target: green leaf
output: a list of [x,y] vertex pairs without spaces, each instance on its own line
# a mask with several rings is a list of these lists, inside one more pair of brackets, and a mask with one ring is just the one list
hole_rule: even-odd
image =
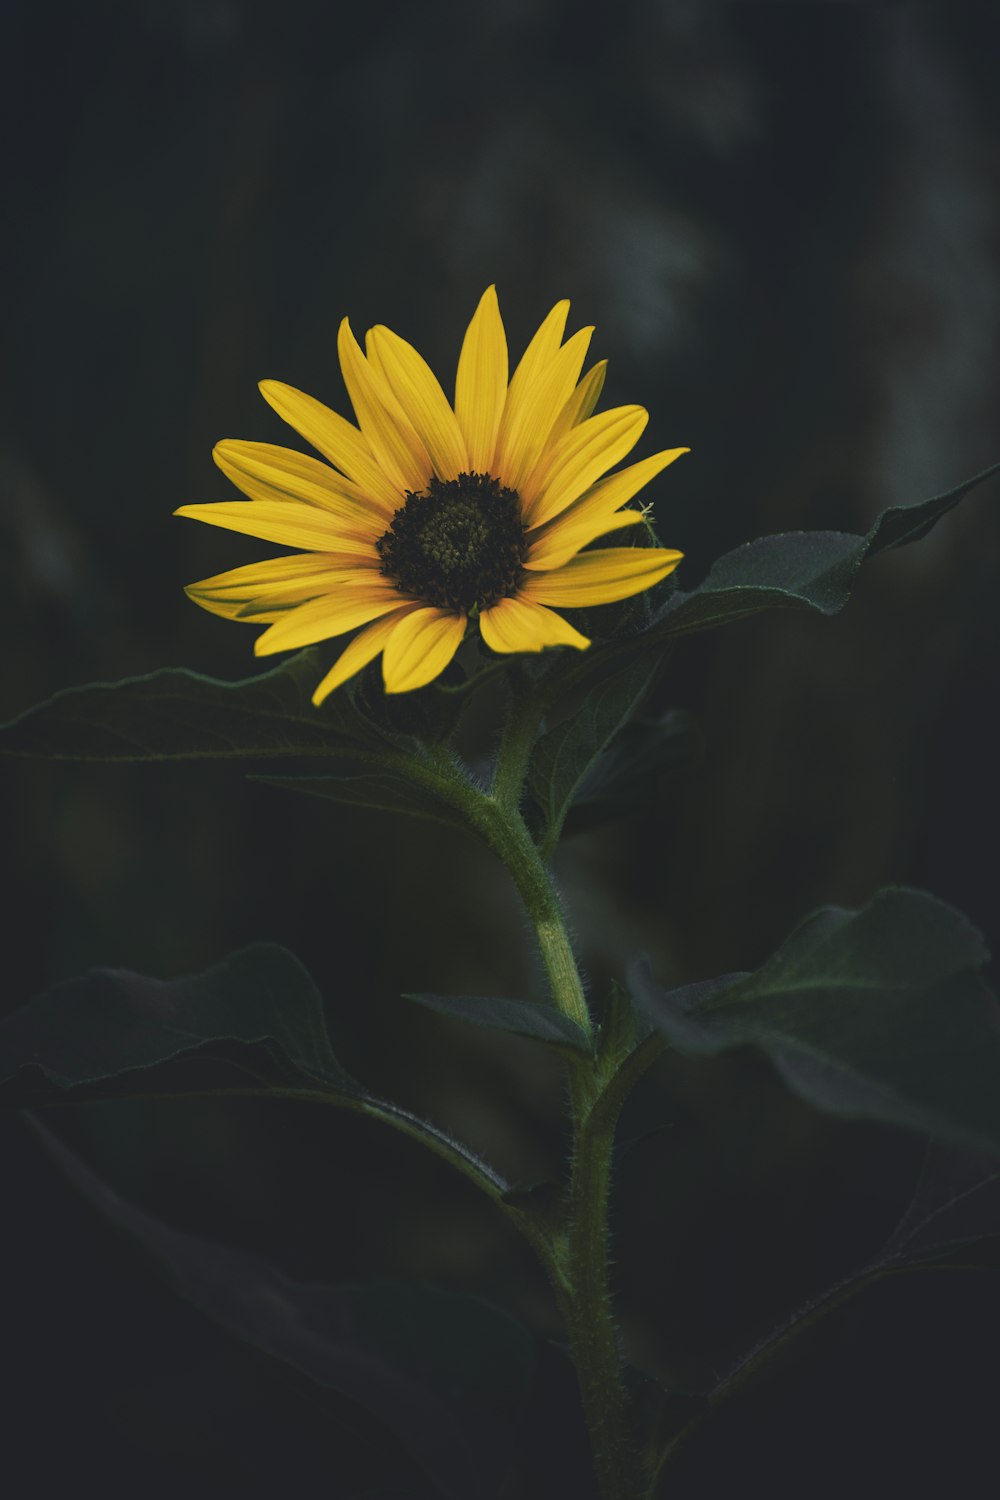
[[[528,1404],[536,1398],[536,1340],[514,1318],[475,1297],[415,1284],[321,1285],[297,1281],[258,1256],[206,1240],[163,1223],[125,1200],[48,1131],[36,1125],[49,1152],[85,1197],[109,1219],[166,1264],[182,1295],[235,1335],[363,1407],[387,1427],[448,1500],[493,1500],[499,1493],[516,1447]],[[336,1493],[336,1453],[331,1454],[330,1493]]]
[[746,543],[717,560],[702,583],[689,592],[673,587],[648,624],[623,638],[596,644],[582,657],[553,667],[553,685],[566,692],[588,690],[623,663],[655,652],[657,660],[676,637],[726,624],[774,607],[812,610],[828,616],[838,613],[847,603],[857,572],[866,557],[922,539],[938,521],[983,482],[1000,472],[1000,463],[985,470],[942,495],[908,506],[898,505],[884,509],[865,535],[834,531],[777,534]]
[[935,1259],[941,1254],[983,1239],[1000,1236],[1000,1169],[994,1156],[983,1153],[959,1152],[932,1141],[928,1146],[919,1179],[909,1205],[890,1237],[868,1268],[888,1268]]
[[975,1149],[1000,1152],[1000,1008],[978,972],[988,958],[981,936],[960,912],[925,893],[904,889],[882,890],[859,912],[826,907],[805,920],[756,974],[729,976],[667,992],[658,988],[642,964],[633,973],[634,994],[669,1041],[680,1050],[698,1055],[750,1044],[764,1050],[793,1091],[815,1106],[843,1117],[884,1121]]
[[388,742],[358,710],[349,692],[333,694],[319,710],[311,705],[311,695],[324,670],[315,652],[306,649],[271,671],[234,682],[213,679],[185,669],[165,669],[143,676],[64,690],[0,728],[0,754],[79,761],[161,761],[203,758],[255,758],[280,756],[363,755],[368,748],[384,748]]
[[[976,1242],[1000,1236],[1000,1176],[995,1157],[951,1149],[931,1141],[920,1177],[900,1222],[876,1254],[841,1276],[781,1319],[773,1329],[738,1358],[704,1395],[700,1410],[695,1406],[685,1422],[683,1408],[679,1412],[682,1421],[662,1429],[659,1462],[654,1464],[658,1479],[667,1472],[678,1449],[705,1425],[717,1409],[724,1406],[790,1346],[807,1337],[813,1328],[861,1293],[886,1278],[946,1265],[955,1270],[955,1253],[962,1255],[962,1269],[976,1269],[967,1252]],[[653,1495],[662,1493],[658,1483],[654,1483]],[[662,1492],[670,1493],[669,1481]]]
[[340,1064],[329,1038],[321,998],[309,974],[291,953],[276,945],[260,943],[237,952],[203,974],[165,981],[117,970],[97,970],[46,991],[28,1005],[0,1021],[0,1101],[23,1107],[140,1095],[255,1094],[297,1098],[352,1109],[393,1126],[441,1155],[496,1200],[509,1185],[471,1152],[443,1132],[369,1092]]
[[404,997],[446,1016],[479,1026],[515,1034],[564,1049],[591,1054],[591,1043],[580,1026],[552,1006],[496,997],[446,996],[421,993],[408,993]]
[[640,637],[644,646],[658,644],[675,634],[704,629],[773,606],[808,608],[830,616],[840,611],[848,601],[854,579],[865,557],[924,538],[939,520],[984,481],[1000,471],[1000,463],[985,470],[942,495],[908,506],[891,506],[881,513],[865,536],[832,531],[780,534],[753,541],[723,556],[714,565],[703,583],[691,593],[676,592],[668,599],[650,627]]
[[694,716],[685,710],[671,709],[653,718],[635,717],[628,722],[615,740],[596,758],[577,791],[564,825],[564,834],[569,836],[642,809],[656,793],[658,779],[665,770],[674,769],[697,756],[702,745],[700,728]]
[[259,774],[248,776],[249,780],[339,803],[397,815],[402,814],[428,820],[467,832],[470,826],[459,813],[445,802],[435,799],[431,793],[390,772],[360,771],[314,777]]
[[642,661],[631,665],[594,691],[573,714],[543,735],[534,748],[529,772],[528,791],[542,814],[544,822],[543,847],[550,850],[557,842],[569,809],[595,763],[635,712],[654,675],[656,665]]

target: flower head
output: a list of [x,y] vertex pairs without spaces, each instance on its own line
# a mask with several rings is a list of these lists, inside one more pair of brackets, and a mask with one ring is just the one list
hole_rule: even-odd
[[507,343],[494,287],[484,294],[462,342],[453,406],[418,351],[382,325],[369,331],[363,353],[345,317],[337,339],[341,368],[357,420],[355,426],[308,395],[275,381],[261,382],[263,397],[327,462],[272,444],[227,440],[215,446],[214,460],[248,499],[182,507],[176,513],[300,550],[238,568],[188,586],[189,597],[214,614],[269,626],[255,641],[260,656],[356,632],[312,696],[315,704],[381,654],[386,691],[397,694],[424,686],[446,669],[474,619],[485,644],[497,653],[537,652],[554,645],[586,649],[590,641],[556,610],[618,601],[649,588],[674,570],[682,553],[662,548],[610,547],[582,550],[602,536],[642,521],[646,513],[627,502],[686,448],[668,449],[608,475],[633,448],[648,421],[644,408],[626,405],[594,415],[606,369],[601,361],[580,378],[592,328],[563,339],[569,303],[559,302],[538,329],[509,381]]

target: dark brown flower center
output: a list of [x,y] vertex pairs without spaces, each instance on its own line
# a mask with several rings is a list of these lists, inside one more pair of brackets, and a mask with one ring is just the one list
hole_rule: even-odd
[[527,549],[519,495],[488,474],[463,473],[453,480],[431,479],[425,493],[410,493],[375,546],[382,560],[381,571],[401,591],[439,607],[469,611],[475,606],[484,609],[516,591]]

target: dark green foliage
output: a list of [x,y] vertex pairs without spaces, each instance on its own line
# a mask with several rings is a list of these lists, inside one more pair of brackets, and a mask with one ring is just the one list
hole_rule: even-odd
[[335,775],[308,776],[251,775],[250,780],[338,803],[394,815],[401,814],[443,824],[468,833],[468,825],[456,810],[443,801],[390,771],[371,771],[358,769]]
[[933,1142],[928,1145],[924,1163],[910,1203],[893,1232],[871,1263],[871,1268],[885,1268],[935,1260],[944,1255],[960,1258],[955,1253],[979,1240],[1000,1235],[1000,1169],[993,1154],[958,1151]]
[[771,606],[809,608],[828,615],[838,613],[848,601],[853,581],[863,561],[883,551],[924,538],[935,524],[982,482],[999,472],[996,464],[940,496],[908,506],[892,506],[882,511],[865,536],[831,531],[779,534],[748,543],[718,559],[701,585],[689,593],[678,591],[667,600],[658,617],[640,637],[646,647],[661,643],[673,635],[708,628]]
[[[183,1296],[237,1336],[364,1408],[388,1429],[448,1500],[489,1500],[500,1492],[529,1402],[535,1394],[536,1341],[515,1319],[477,1298],[417,1284],[322,1285],[298,1281],[257,1256],[173,1228],[127,1202],[47,1130],[39,1130],[46,1147],[79,1190],[102,1213],[165,1264]],[[331,1494],[336,1492],[336,1454],[331,1452]],[[495,1454],[495,1463],[483,1464],[484,1448]]]
[[[672,1492],[672,1459],[677,1449],[713,1420],[715,1413],[740,1395],[748,1385],[767,1373],[792,1343],[802,1357],[802,1344],[813,1330],[860,1294],[887,1278],[921,1271],[978,1269],[977,1254],[984,1242],[1000,1236],[1000,1175],[995,1158],[930,1143],[911,1199],[892,1233],[870,1258],[848,1268],[833,1284],[821,1289],[781,1319],[778,1325],[737,1358],[697,1401],[680,1402],[672,1392],[662,1392],[659,1412],[646,1392],[651,1427],[660,1432],[661,1482],[654,1486],[653,1496],[667,1498]],[[982,1269],[992,1268],[988,1255]]]
[[988,957],[981,936],[961,913],[925,893],[903,889],[881,891],[859,912],[827,907],[807,918],[755,974],[728,976],[664,992],[654,984],[645,965],[637,966],[632,976],[635,995],[670,1042],[681,1051],[703,1055],[752,1044],[765,1052],[794,1092],[821,1109],[849,1118],[880,1120],[971,1147],[1000,1152],[1000,1010],[979,972]]
[[391,1124],[447,1159],[495,1198],[508,1186],[492,1169],[442,1132],[370,1093],[342,1067],[333,1049],[325,1023],[321,999],[308,973],[291,953],[275,945],[255,943],[201,974],[165,982],[125,971],[99,970],[51,989],[0,1022],[0,1097],[12,1104],[33,1106],[130,1096],[216,1093],[273,1095],[349,1108]]
[[3,727],[0,748],[6,754],[83,761],[157,761],[214,758],[269,758],[277,756],[357,755],[382,743],[379,735],[357,710],[349,694],[335,694],[318,710],[309,699],[324,670],[317,652],[306,649],[268,672],[235,682],[218,681],[184,669],[164,669],[144,676],[65,690]]
[[552,1006],[496,997],[446,996],[411,993],[404,997],[446,1016],[480,1026],[511,1033],[575,1052],[590,1053],[590,1044],[582,1029],[571,1019]]
[[563,830],[569,836],[612,819],[640,811],[655,793],[659,774],[683,765],[696,757],[701,749],[701,732],[694,716],[684,710],[670,709],[654,717],[645,717],[640,710],[629,720],[613,742],[595,759],[578,788],[569,810]]
[[847,604],[857,571],[868,557],[925,537],[939,519],[1000,468],[996,464],[940,496],[907,506],[891,506],[881,513],[865,535],[828,531],[775,534],[747,543],[717,559],[702,583],[692,590],[673,589],[647,625],[636,633],[593,647],[582,660],[560,665],[554,676],[576,692],[594,686],[622,663],[653,653],[659,662],[666,647],[678,636],[720,626],[773,607],[807,609],[834,616]]
[[544,819],[544,845],[550,848],[557,842],[569,809],[595,763],[632,716],[651,682],[656,668],[646,661],[627,668],[597,689],[582,703],[577,711],[543,735],[534,749],[529,778],[529,791]]
[[[387,709],[384,728],[362,709],[351,686],[335,692],[318,711],[309,698],[324,669],[319,653],[308,649],[269,672],[237,682],[223,682],[182,669],[168,669],[113,684],[97,684],[61,692],[1,729],[0,748],[6,754],[58,759],[128,761],[333,755],[352,761],[352,771],[362,771],[369,757],[399,743],[400,728],[435,739],[436,728],[452,728],[459,706],[447,688],[419,695],[417,722],[393,726]],[[674,588],[651,621],[635,633],[591,649],[584,657],[563,653],[544,674],[554,699],[599,688],[596,696],[542,737],[531,776],[531,793],[544,815],[551,843],[591,765],[633,714],[672,637],[721,625],[769,607],[809,608],[830,616],[846,605],[855,574],[866,557],[922,538],[942,516],[1000,468],[993,466],[941,496],[910,506],[893,506],[882,513],[865,536],[836,532],[778,534],[749,543],[718,559],[703,582],[689,593]],[[374,788],[358,787],[363,805],[389,805],[366,798]]]
[[[232,1045],[232,1088],[356,1089],[331,1049],[320,997],[308,973],[289,951],[261,942],[235,953],[202,974],[164,981],[120,970],[100,969],[51,988],[0,1022],[0,1077],[10,1102],[35,1105],[71,1095],[91,1098],[173,1091],[174,1073],[220,1043]],[[214,1069],[205,1067],[204,1088],[210,1088]]]

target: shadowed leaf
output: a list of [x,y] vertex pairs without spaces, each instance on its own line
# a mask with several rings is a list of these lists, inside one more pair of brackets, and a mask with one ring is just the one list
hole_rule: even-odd
[[445,825],[468,833],[469,825],[452,807],[399,776],[395,776],[390,772],[358,771],[332,776],[291,776],[260,774],[250,775],[249,780],[338,803],[396,815],[402,814]]
[[683,765],[697,756],[701,747],[700,729],[694,716],[683,710],[672,709],[654,718],[635,717],[627,722],[619,735],[596,759],[578,789],[569,809],[564,828],[567,837],[613,819],[641,811],[656,793],[659,775],[663,772]]
[[675,1048],[690,1053],[713,1053],[749,1044],[765,1051],[794,1092],[817,1107],[845,1117],[879,1120],[919,1131],[974,1149],[1000,1152],[1000,1007],[978,972],[988,958],[981,936],[961,913],[925,893],[903,889],[881,891],[859,912],[827,907],[809,917],[756,973],[705,982],[667,992],[658,988],[642,964],[632,973],[635,996]]
[[906,1211],[888,1240],[871,1263],[872,1267],[911,1263],[980,1239],[1000,1236],[1000,1166],[994,1156],[982,1153],[961,1152],[932,1141],[928,1146],[920,1177]]
[[[477,1298],[416,1284],[319,1285],[297,1281],[261,1258],[172,1228],[126,1201],[47,1130],[36,1124],[45,1146],[81,1193],[113,1223],[129,1234],[167,1266],[182,1295],[238,1337],[356,1403],[382,1421],[448,1500],[490,1500],[499,1494],[535,1383],[535,1340],[515,1319]],[[331,1494],[336,1490],[336,1453],[331,1453]]]
[[587,1037],[579,1025],[552,1006],[495,997],[445,996],[421,993],[411,993],[403,996],[451,1018],[479,1026],[511,1033],[565,1049],[589,1054],[592,1049]]
[[64,690],[0,728],[0,754],[79,761],[156,761],[210,758],[252,758],[341,754],[358,755],[386,743],[355,706],[349,693],[336,693],[318,710],[309,699],[324,670],[317,653],[306,649],[269,672],[230,683],[183,669],[165,669],[143,676]]
[[164,981],[125,971],[98,970],[55,987],[0,1021],[0,1100],[21,1107],[141,1095],[252,1094],[292,1097],[349,1108],[389,1124],[434,1150],[496,1199],[508,1188],[498,1174],[443,1132],[372,1094],[339,1063],[327,1032],[321,999],[309,974],[288,950],[263,942],[237,952],[202,974]]
[[1000,470],[996,464],[944,494],[910,506],[892,506],[882,512],[865,535],[828,531],[779,534],[750,542],[723,556],[714,564],[703,583],[688,594],[678,590],[669,597],[650,626],[639,637],[635,645],[656,646],[675,634],[708,628],[774,606],[809,608],[830,616],[840,611],[848,600],[855,576],[866,557],[925,537],[936,523],[979,485]]
[[644,660],[627,668],[591,693],[573,714],[543,735],[533,750],[528,783],[529,793],[542,813],[544,824],[543,846],[550,850],[557,842],[568,812],[594,764],[635,712],[654,675],[655,666]]

